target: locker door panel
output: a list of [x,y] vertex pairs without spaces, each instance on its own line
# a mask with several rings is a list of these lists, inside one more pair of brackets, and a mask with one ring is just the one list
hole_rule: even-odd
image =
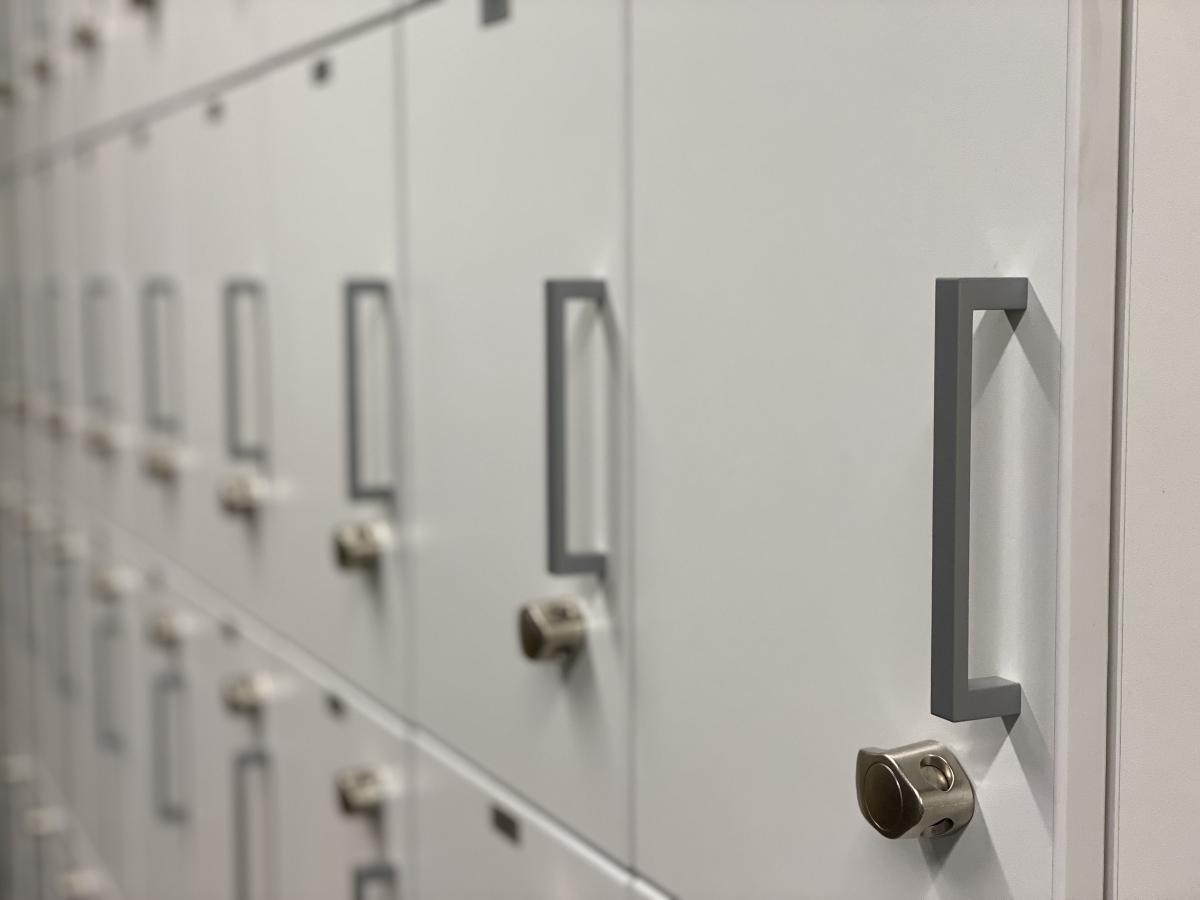
[[613,900],[630,897],[631,879],[627,873],[488,782],[463,763],[452,758],[432,744],[424,741],[415,753],[416,821],[415,897],[422,898],[452,898],[456,900]]
[[336,4],[318,0],[266,0],[269,4],[266,38],[270,51],[279,51],[312,41],[329,38],[339,32],[363,23],[390,10],[408,5],[400,0],[346,0]]
[[[186,478],[180,485],[188,511],[181,558],[227,595],[248,606],[257,606],[272,588],[263,550],[277,526],[279,508],[275,470],[274,400],[279,388],[272,376],[276,357],[272,338],[286,310],[271,281],[266,256],[266,90],[260,81],[215,99],[207,108],[187,112],[178,122],[179,142],[190,160],[183,170],[190,214],[186,227],[187,335],[192,351],[188,361],[188,444],[194,454]],[[236,505],[225,498],[229,491],[242,484],[264,487],[255,505]]]
[[[627,856],[627,656],[622,529],[626,303],[623,253],[622,2],[523,4],[509,21],[483,28],[477,2],[446,2],[412,14],[405,26],[412,329],[416,349],[410,561],[420,640],[417,644],[418,718],[449,743],[619,858]],[[566,540],[573,552],[607,552],[607,576],[551,574],[549,556],[547,380],[568,394]],[[578,598],[588,627],[583,650],[566,662],[525,660],[516,629],[522,605],[566,596]],[[594,280],[592,299],[567,297],[565,335],[547,335],[547,281],[553,279]],[[566,374],[549,372],[548,342],[563,349]]]
[[92,739],[96,748],[96,802],[99,813],[99,830],[95,836],[98,852],[124,896],[133,898],[144,896],[146,817],[147,732],[141,704],[145,657],[142,635],[142,608],[147,594],[160,577],[123,534],[108,529],[93,533],[91,652],[93,693]]
[[[272,317],[272,349],[279,349],[272,375],[275,399],[273,429],[280,498],[264,540],[270,559],[272,585],[260,608],[272,624],[393,707],[402,707],[404,615],[395,542],[396,437],[400,431],[397,374],[404,357],[402,296],[397,286],[396,79],[393,29],[382,28],[330,49],[309,63],[279,70],[268,78],[271,205],[270,254],[277,264],[269,288],[278,314]],[[353,451],[369,452],[371,465],[355,470]],[[370,321],[374,327],[362,334],[351,326]]]
[[398,727],[382,727],[364,710],[296,674],[299,690],[280,709],[281,753],[279,759],[282,815],[287,824],[281,835],[282,858],[286,861],[281,874],[282,895],[293,900],[398,900],[406,895],[408,872],[402,857],[407,799],[406,744]]
[[[1064,4],[754,4],[649,0],[632,11],[633,182],[638,420],[635,424],[637,571],[636,831],[638,868],[670,892],[700,900],[738,895],[832,897],[1049,896],[1051,885],[1058,363],[1067,24]],[[990,275],[1028,277],[1033,290],[1021,317],[986,311],[965,333],[974,346],[971,674],[1021,681],[1020,717],[951,723],[929,714],[935,279]],[[928,739],[944,740],[974,781],[978,807],[966,832],[936,844],[882,840],[859,814],[850,780],[859,747],[894,747]]]

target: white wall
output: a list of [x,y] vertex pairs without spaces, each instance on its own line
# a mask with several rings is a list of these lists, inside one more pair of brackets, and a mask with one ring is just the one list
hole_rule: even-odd
[[1114,896],[1126,898],[1179,898],[1200,896],[1200,780],[1194,772],[1195,751],[1200,745],[1200,292],[1200,4],[1192,0],[1133,0],[1127,27],[1132,28],[1129,85],[1123,338],[1125,370],[1119,405],[1116,573],[1113,746],[1110,761],[1110,871]]

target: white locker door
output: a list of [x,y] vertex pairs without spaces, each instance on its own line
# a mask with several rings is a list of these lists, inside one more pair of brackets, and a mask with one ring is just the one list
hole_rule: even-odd
[[[483,27],[478,2],[453,0],[413,13],[405,25],[412,326],[417,357],[413,425],[414,459],[410,561],[420,640],[417,648],[418,718],[434,732],[620,859],[628,854],[628,644],[620,520],[624,487],[620,478],[626,321],[623,209],[623,3],[611,0],[518,4],[511,19]],[[522,605],[567,596],[579,599],[587,624],[585,647],[567,662],[531,662],[523,657],[516,624]],[[566,445],[569,501],[560,529],[553,528],[548,514],[551,422],[547,412],[547,389],[569,393]],[[590,561],[607,552],[607,575],[562,574],[585,567],[551,565],[548,542]],[[568,333],[547,334],[547,289],[579,280],[560,295]],[[547,341],[563,354],[569,384],[550,368]]]
[[[690,900],[736,896],[843,897],[1048,897],[1051,891],[1060,289],[1062,270],[1067,4],[992,2],[961,4],[646,0],[632,6],[632,136],[635,326],[637,538],[636,860],[649,879]],[[991,310],[939,335],[952,363],[974,350],[974,388],[938,398],[973,419],[974,444],[949,431],[958,463],[972,451],[970,626],[935,609],[934,629],[957,628],[952,682],[940,676],[932,689],[962,691],[967,678],[998,676],[1021,684],[1002,698],[1012,715],[954,723],[931,714],[931,524],[934,508],[935,279],[1013,275],[1030,281],[963,286],[964,295],[938,298],[940,316],[957,313],[976,286],[987,302],[1028,302],[1020,317]],[[894,748],[925,740],[944,741],[975,785],[977,809],[964,833],[936,841],[884,840],[856,807],[854,772],[860,747]],[[932,558],[966,572],[965,544],[956,558],[941,543]]]
[[198,380],[211,381],[211,366],[201,373],[192,369],[193,361],[211,348],[194,346],[190,339],[191,296],[186,278],[185,227],[189,219],[191,195],[185,191],[187,147],[179,120],[170,118],[136,129],[129,142],[127,190],[129,287],[124,298],[125,316],[130,320],[134,351],[125,366],[137,402],[140,436],[135,462],[139,477],[135,479],[127,528],[172,558],[183,558],[186,545],[186,523],[193,513],[186,482],[193,479],[190,439],[191,390]]
[[330,39],[338,33],[353,29],[392,10],[411,5],[411,0],[345,0],[333,4],[325,0],[264,0],[268,5],[268,17],[266,35],[269,50],[273,52],[292,48],[305,43]]
[[80,283],[74,299],[80,331],[81,419],[83,454],[80,464],[80,496],[97,513],[115,520],[128,517],[128,498],[132,492],[134,479],[140,477],[132,441],[132,426],[138,414],[140,400],[134,392],[133,362],[137,356],[137,321],[131,316],[126,299],[130,288],[125,259],[127,245],[125,179],[132,176],[127,141],[118,138],[80,151],[75,158],[79,198],[79,251]]
[[146,801],[146,731],[141,709],[144,657],[140,606],[154,577],[123,538],[112,531],[93,533],[94,565],[92,580],[93,611],[91,641],[93,700],[93,738],[96,748],[96,800],[100,825],[95,840],[100,857],[127,900],[144,897]]
[[266,89],[259,80],[182,115],[175,125],[180,149],[188,155],[186,164],[178,168],[190,213],[186,221],[188,316],[189,367],[188,442],[196,456],[181,488],[189,513],[180,557],[225,594],[252,609],[271,588],[263,548],[269,542],[280,508],[273,474],[275,441],[271,425],[274,398],[272,336],[278,317],[286,312],[266,275]]
[[398,416],[397,380],[401,358],[402,311],[397,283],[397,101],[394,29],[381,28],[325,51],[319,58],[274,72],[267,81],[270,120],[271,256],[278,264],[270,288],[279,313],[272,320],[280,360],[276,372],[275,461],[286,490],[267,538],[273,582],[261,608],[268,620],[348,677],[395,707],[403,705],[403,610],[394,543]]
[[407,746],[400,725],[385,726],[354,705],[297,675],[298,690],[279,710],[281,811],[285,826],[281,833],[281,893],[288,900],[400,900],[408,895],[406,870],[401,855],[404,846],[407,784],[406,761]]
[[146,682],[137,698],[145,713],[148,742],[148,767],[144,774],[147,805],[144,811],[150,823],[146,833],[146,895],[157,900],[206,900],[223,895],[201,892],[211,861],[203,856],[207,828],[223,837],[225,828],[220,814],[228,808],[228,789],[219,769],[227,756],[231,730],[221,720],[218,692],[219,666],[229,658],[216,621],[199,611],[179,591],[174,571],[167,571],[144,603],[143,626],[148,655]]
[[29,558],[31,582],[34,599],[32,613],[34,617],[36,658],[33,674],[36,696],[38,756],[42,781],[48,788],[47,794],[68,803],[73,793],[71,758],[70,705],[69,689],[63,673],[70,661],[65,658],[70,649],[67,639],[70,608],[70,583],[68,570],[58,564],[52,545],[53,536],[62,525],[62,518],[46,522],[47,527],[31,535]]
[[413,862],[414,896],[420,900],[622,900],[629,897],[632,879],[627,872],[516,799],[431,742],[423,738],[414,755],[416,857]]

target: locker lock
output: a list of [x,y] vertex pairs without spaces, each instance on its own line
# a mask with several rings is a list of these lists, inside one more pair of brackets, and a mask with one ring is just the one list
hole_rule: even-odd
[[222,699],[228,711],[241,715],[259,715],[265,706],[278,696],[281,686],[279,682],[271,673],[261,671],[242,674],[234,677],[225,682],[221,690]]
[[569,657],[581,649],[585,642],[587,626],[581,602],[574,596],[529,603],[522,608],[518,616],[518,628],[521,646],[524,655],[531,660],[548,660]]
[[117,439],[111,427],[103,423],[94,423],[86,429],[84,438],[87,448],[94,454],[101,457],[110,457],[115,453],[117,446]]
[[[6,108],[11,108],[16,104],[17,98],[17,92],[13,83],[10,80],[4,79],[0,81],[0,104]],[[12,399],[6,394],[2,406],[5,413],[11,412],[12,408]]]
[[143,455],[143,469],[150,476],[164,483],[173,482],[178,478],[183,466],[182,452],[178,447],[168,444],[162,444],[149,448]]
[[346,815],[378,815],[386,802],[398,796],[400,792],[400,782],[397,774],[392,767],[384,765],[370,765],[343,770],[335,775],[335,783],[342,810]]
[[31,837],[37,839],[43,839],[61,835],[66,830],[67,822],[66,812],[60,807],[52,806],[29,809],[25,814],[24,823],[26,833]]
[[93,591],[98,598],[110,604],[118,602],[135,594],[143,587],[145,580],[141,571],[127,564],[112,564],[101,569],[94,575],[92,585]]
[[67,565],[79,562],[87,556],[88,544],[87,536],[81,532],[69,529],[61,529],[51,539],[51,553],[54,560],[61,565]]
[[340,524],[335,528],[334,535],[335,554],[338,566],[345,569],[372,569],[377,567],[382,557],[394,544],[394,533],[391,523],[383,519],[374,519],[369,521],[348,522]]
[[129,6],[146,13],[153,13],[157,12],[159,4],[158,0],[129,0]]
[[52,78],[54,73],[54,69],[52,61],[48,53],[43,52],[37,55],[33,60],[31,64],[31,71],[35,79],[39,82],[44,84],[49,82]]
[[147,639],[156,646],[166,649],[173,649],[181,645],[191,631],[191,619],[186,613],[176,610],[158,610],[147,615],[146,628]]
[[33,780],[34,766],[32,759],[24,755],[11,755],[0,758],[0,783],[11,786],[26,784]]
[[58,896],[65,900],[99,900],[108,894],[109,886],[102,872],[98,869],[80,868],[65,872],[58,880],[57,887]]
[[217,492],[219,504],[227,512],[235,515],[254,516],[270,497],[270,485],[266,478],[252,472],[233,472],[224,477],[218,485]]
[[945,745],[935,741],[924,741],[889,750],[870,747],[860,750],[857,757],[856,784],[859,807],[864,817],[879,833],[888,838],[929,838],[945,836],[965,828],[972,818],[975,807],[975,793],[972,783],[956,757]]
[[22,511],[20,522],[21,528],[25,534],[33,536],[45,535],[51,528],[50,512],[43,505],[31,504]]

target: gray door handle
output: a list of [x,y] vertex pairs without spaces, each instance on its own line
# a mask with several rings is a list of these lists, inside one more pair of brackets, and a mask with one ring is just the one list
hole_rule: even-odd
[[[267,438],[263,418],[267,403],[267,367],[263,364],[266,349],[267,313],[263,288],[257,281],[243,279],[227,282],[224,293],[224,340],[227,450],[231,458],[265,463],[268,455]],[[254,397],[247,398],[246,380],[251,374],[244,371],[243,356],[238,350],[247,344],[252,350],[250,363],[255,369],[252,382]],[[246,399],[253,403],[256,434],[248,435],[243,433]],[[248,321],[242,310],[247,310],[251,334],[242,334],[242,325]]]
[[122,748],[122,738],[115,723],[116,689],[112,659],[115,642],[120,636],[120,625],[108,614],[95,623],[93,634],[93,666],[94,670],[93,717],[97,745],[114,753],[120,752]]
[[180,410],[182,390],[178,380],[182,360],[180,309],[178,294],[174,283],[166,278],[153,278],[143,286],[141,298],[143,367],[143,392],[146,424],[150,429],[164,435],[177,436],[181,426]]
[[[154,810],[162,821],[175,824],[185,823],[189,819],[185,798],[173,796],[172,787],[177,766],[172,764],[172,753],[170,705],[174,695],[181,704],[186,700],[186,682],[177,671],[169,670],[160,674],[154,681],[151,688],[152,778],[152,794]],[[180,748],[184,747],[184,741],[179,741]]]
[[577,300],[594,303],[600,310],[607,305],[607,284],[598,280],[548,280],[545,285],[546,395],[546,446],[548,571],[555,575],[590,574],[603,578],[607,567],[607,555],[599,552],[573,552],[568,547],[567,416],[565,309],[568,301]]
[[386,898],[396,898],[397,878],[397,871],[392,865],[385,863],[380,863],[361,867],[355,870],[353,876],[353,892],[354,900],[368,900],[368,889],[374,885],[382,885],[386,890]]
[[[264,749],[253,749],[238,754],[233,760],[232,797],[233,821],[231,830],[233,869],[233,900],[252,900],[252,864],[249,805],[250,795],[249,777],[252,771],[259,770],[265,779],[270,777],[271,763],[269,754]],[[265,875],[268,879],[271,874],[271,859],[259,861],[266,866]],[[268,887],[267,896],[257,900],[271,900],[274,891]],[[269,798],[269,789],[263,792]]]
[[952,722],[1018,715],[1021,709],[1021,685],[996,676],[968,678],[968,654],[973,317],[976,310],[1003,310],[1017,315],[1026,309],[1029,289],[1028,278],[1000,277],[936,280],[932,557],[931,713]]
[[[345,287],[345,311],[347,443],[347,464],[348,496],[352,499],[372,499],[389,500],[394,496],[395,485],[393,479],[371,482],[364,472],[364,441],[362,435],[365,416],[363,408],[361,367],[360,326],[361,305],[367,300],[373,298],[383,303],[392,316],[390,287],[383,281],[349,281]],[[395,348],[391,345],[389,336],[389,365],[395,366]],[[392,447],[389,423],[388,446]],[[392,461],[388,458],[389,470]]]

